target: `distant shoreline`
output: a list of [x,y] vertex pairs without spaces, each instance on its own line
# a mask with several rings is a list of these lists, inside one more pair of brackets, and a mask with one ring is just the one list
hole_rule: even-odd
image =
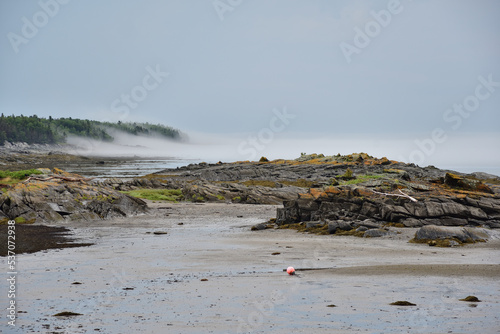
[[[141,156],[137,155],[126,155],[120,154],[115,156],[111,155],[104,155],[90,154],[77,146],[69,144],[37,144],[15,143],[8,143],[10,144],[0,146],[0,170],[36,168],[52,168],[56,167],[64,169],[67,165],[84,164],[91,162],[102,165],[103,161],[116,163],[131,161],[170,160],[176,160],[185,162],[185,165],[179,165],[179,167],[194,163],[200,163],[202,159],[180,157],[166,154],[162,155]],[[440,169],[454,171],[465,174],[475,173],[479,172],[491,174],[500,177],[500,166],[487,166],[479,168],[464,166],[452,166],[445,165],[441,166],[435,166]],[[219,161],[218,159],[203,160],[208,163],[215,163]],[[81,149],[82,154],[75,154]],[[118,174],[112,177],[120,177]],[[72,171],[79,173],[79,170]],[[126,178],[130,176],[123,175]]]

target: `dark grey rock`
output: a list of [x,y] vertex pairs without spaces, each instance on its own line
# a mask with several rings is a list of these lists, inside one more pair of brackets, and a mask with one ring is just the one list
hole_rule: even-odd
[[381,204],[380,211],[382,219],[389,221],[399,221],[399,220],[410,216],[411,214],[410,213],[405,207],[401,206],[385,204]]
[[265,230],[267,228],[267,224],[265,223],[260,223],[258,224],[257,224],[251,227],[251,230],[254,231]]
[[424,225],[424,224],[421,220],[414,218],[407,218],[401,221],[405,227],[420,227]]
[[416,232],[415,237],[416,240],[431,240],[440,239],[455,238],[463,242],[468,242],[471,240],[475,241],[488,239],[488,235],[483,229],[471,228],[449,227],[444,227],[432,225],[428,225],[422,227]]
[[362,206],[361,210],[360,211],[361,214],[370,217],[372,217],[380,212],[378,208],[375,204],[365,201]]
[[335,222],[331,222],[329,223],[328,224],[328,230],[329,234],[333,234],[337,231],[338,227],[338,224]]
[[371,219],[365,219],[367,220],[360,221],[356,223],[359,226],[363,226],[369,228],[379,228],[383,225],[381,223],[376,221],[377,220]]
[[343,220],[338,220],[340,221],[337,221],[338,228],[345,231],[349,231],[353,229],[352,225],[350,223]]
[[396,233],[394,232],[382,229],[370,229],[366,231],[363,236],[366,237],[382,237],[392,235],[396,235]]
[[315,228],[320,227],[324,225],[324,223],[320,221],[309,221],[311,222],[306,222],[306,228]]

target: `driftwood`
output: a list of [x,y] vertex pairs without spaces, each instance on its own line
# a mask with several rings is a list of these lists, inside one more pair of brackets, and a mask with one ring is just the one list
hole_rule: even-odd
[[22,182],[24,183],[28,182],[32,180],[39,181],[47,181],[55,179],[58,179],[71,182],[81,182],[81,183],[92,180],[94,178],[77,178],[73,177],[55,176],[51,176],[47,178],[42,178],[36,177],[30,176],[32,177],[28,177],[25,181]]
[[407,198],[414,202],[418,202],[418,200],[401,191],[402,190],[398,189],[401,194],[395,194],[383,193],[372,190],[372,192],[378,194],[387,196],[391,196],[402,197]]

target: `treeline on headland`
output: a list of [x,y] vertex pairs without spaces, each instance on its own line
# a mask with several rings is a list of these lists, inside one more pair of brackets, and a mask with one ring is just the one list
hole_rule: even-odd
[[180,139],[181,135],[180,131],[171,127],[159,124],[141,123],[128,123],[120,122],[114,123],[80,119],[68,117],[69,118],[41,118],[36,115],[30,116],[6,116],[2,113],[0,117],[0,147],[5,141],[14,142],[25,142],[29,144],[51,144],[64,143],[69,135],[72,135],[110,142],[113,141],[112,129],[128,133],[133,135],[150,136],[159,136],[171,139]]

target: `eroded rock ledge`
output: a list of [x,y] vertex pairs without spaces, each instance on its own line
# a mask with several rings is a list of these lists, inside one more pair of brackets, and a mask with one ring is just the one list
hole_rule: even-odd
[[[271,204],[282,201],[284,206],[278,209],[275,221],[254,226],[254,231],[278,225],[282,229],[293,225],[296,229],[324,234],[338,234],[374,237],[389,235],[395,231],[388,231],[388,226],[401,227],[413,227],[434,226],[438,228],[451,226],[468,227],[500,228],[500,177],[484,173],[465,174],[429,166],[424,168],[383,158],[379,159],[362,153],[344,156],[305,155],[295,160],[285,160],[208,164],[200,164],[162,171],[157,176],[165,177],[168,183],[182,188],[187,198],[201,198],[207,200],[215,200],[237,198],[242,202]],[[463,242],[455,231],[449,231],[449,238]],[[478,232],[480,237],[468,238],[473,241],[483,240],[484,233]]]
[[53,171],[46,169],[44,174],[13,185],[0,195],[0,221],[17,218],[20,222],[37,223],[50,223],[67,220],[99,220],[139,214],[147,212],[147,205],[143,200],[129,196],[104,185],[89,182],[77,174],[70,174],[56,168]]
[[[404,192],[417,200],[416,202],[404,197],[394,197],[382,195],[374,192],[374,187],[353,186],[313,188],[304,194],[299,194],[299,199],[284,201],[284,207],[277,210],[277,218],[276,222],[278,225],[312,221],[329,221],[358,222],[367,221],[377,224],[386,224],[390,223],[402,227],[420,227],[426,225],[451,226],[486,226],[492,228],[500,228],[500,199],[497,194],[490,194],[467,191],[456,191],[442,187],[430,185],[428,190],[424,193],[404,187]],[[396,190],[395,195],[400,194]]]

